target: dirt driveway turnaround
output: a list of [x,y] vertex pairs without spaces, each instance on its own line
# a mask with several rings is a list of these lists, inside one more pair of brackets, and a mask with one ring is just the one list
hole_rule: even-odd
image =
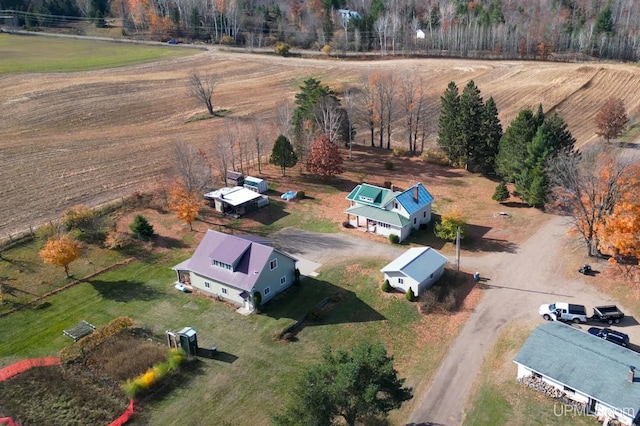
[[[539,304],[561,301],[583,304],[590,310],[595,305],[614,303],[628,312],[623,305],[587,285],[576,271],[575,277],[568,279],[564,276],[565,266],[560,252],[568,225],[562,217],[550,216],[548,221],[531,237],[514,252],[497,252],[478,257],[463,257],[460,264],[463,269],[481,272],[484,295],[451,347],[425,395],[415,395],[420,402],[407,425],[445,425],[449,426],[462,424],[472,385],[478,378],[479,369],[487,352],[492,346],[503,325],[518,318],[543,321],[538,314]],[[318,263],[325,263],[357,257],[368,256],[394,259],[406,249],[354,237],[347,234],[320,234],[287,227],[271,236],[277,246],[292,255]],[[640,327],[628,326],[636,322],[631,319],[622,323],[619,328],[629,335],[632,342],[640,342]],[[581,325],[585,331],[588,325]]]

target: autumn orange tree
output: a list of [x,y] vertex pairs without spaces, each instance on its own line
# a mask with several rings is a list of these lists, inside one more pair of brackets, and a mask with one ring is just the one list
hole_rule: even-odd
[[612,138],[616,138],[624,133],[628,119],[623,100],[612,96],[607,99],[598,112],[595,117],[596,125],[598,130],[596,134],[605,138],[606,142],[609,143]]
[[593,256],[599,253],[601,234],[597,231],[603,228],[614,211],[621,208],[625,198],[633,189],[633,181],[630,177],[631,169],[629,162],[602,148],[592,148],[581,153],[571,152],[560,153],[549,162],[549,177],[553,186],[552,194],[553,204],[560,210],[566,213],[577,230],[583,237],[587,246],[587,255]]
[[39,253],[45,263],[63,267],[67,278],[69,277],[68,265],[80,256],[82,247],[81,243],[66,234],[59,236],[54,236],[48,240],[43,248]]
[[336,145],[331,142],[328,137],[321,135],[316,138],[311,148],[311,153],[307,163],[307,170],[311,173],[318,175],[323,179],[328,179],[344,172],[342,165],[343,162],[342,157]]
[[614,206],[612,213],[601,223],[595,228],[599,238],[599,248],[601,252],[613,256],[609,259],[615,263],[621,258],[631,258],[640,259],[640,166],[636,166],[630,168],[629,173],[623,178],[626,191],[622,193],[620,202]]
[[189,225],[191,231],[193,230],[192,223],[196,218],[203,204],[202,194],[194,190],[189,190],[185,184],[181,179],[177,178],[173,184],[169,196],[169,209],[175,212],[178,218]]

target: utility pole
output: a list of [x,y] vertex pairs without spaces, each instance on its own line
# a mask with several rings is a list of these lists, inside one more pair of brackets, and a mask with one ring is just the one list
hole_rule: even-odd
[[456,233],[456,270],[457,274],[459,273],[460,269],[460,239],[461,229],[458,225]]

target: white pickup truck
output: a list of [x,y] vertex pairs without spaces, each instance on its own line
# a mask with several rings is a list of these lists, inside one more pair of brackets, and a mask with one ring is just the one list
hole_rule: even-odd
[[540,306],[539,313],[545,320],[566,321],[577,323],[587,323],[586,309],[584,305],[570,304],[561,302],[557,302],[553,304],[544,304]]

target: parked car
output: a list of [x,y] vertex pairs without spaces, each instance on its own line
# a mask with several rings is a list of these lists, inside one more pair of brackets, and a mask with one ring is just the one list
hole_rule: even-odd
[[557,302],[553,304],[544,304],[539,307],[539,314],[546,320],[570,321],[576,323],[587,323],[586,309],[584,305],[570,304],[561,302]]
[[174,287],[179,291],[186,293],[187,293],[191,292],[190,288],[185,285],[181,283],[176,283]]
[[175,45],[179,43],[174,39],[169,39],[167,42],[167,44],[171,45]]
[[614,323],[618,324],[623,317],[624,319],[624,313],[615,305],[608,305],[604,306],[598,306],[594,307],[594,315],[590,319],[597,321],[605,322],[611,325]]
[[588,333],[608,341],[624,347],[629,347],[629,337],[627,334],[607,328],[592,327],[588,329]]

